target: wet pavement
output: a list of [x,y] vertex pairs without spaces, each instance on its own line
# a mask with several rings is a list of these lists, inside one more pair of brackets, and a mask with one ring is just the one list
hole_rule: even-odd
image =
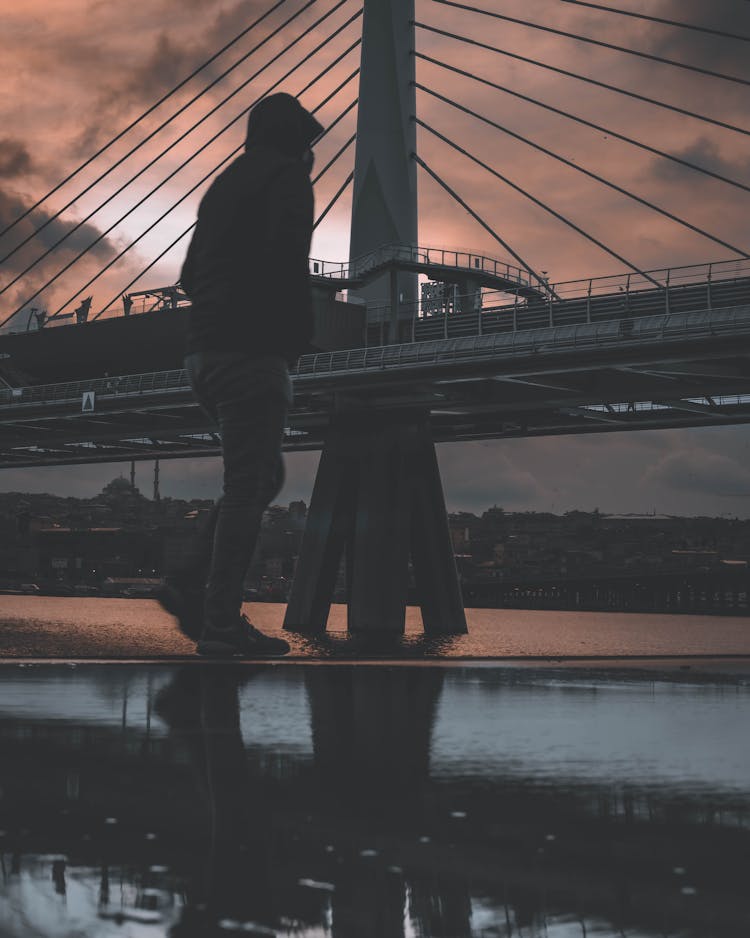
[[746,874],[750,845],[750,677],[747,672],[721,674],[544,667],[395,666],[209,664],[0,664],[0,936],[205,936],[238,934],[380,938],[491,936],[739,936],[750,929]]

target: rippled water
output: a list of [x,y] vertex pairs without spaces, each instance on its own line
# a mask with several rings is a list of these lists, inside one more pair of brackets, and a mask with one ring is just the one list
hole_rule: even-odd
[[[469,634],[425,642],[419,609],[408,608],[405,638],[373,650],[346,637],[346,607],[338,605],[332,607],[327,633],[318,640],[283,632],[292,645],[292,656],[309,657],[374,654],[456,657],[659,655],[750,655],[750,619],[742,617],[686,616],[589,612],[467,609]],[[1,596],[0,601],[0,656],[104,657],[177,655],[192,654],[193,645],[178,634],[172,619],[153,600]],[[278,604],[246,604],[245,611],[263,631],[281,634],[285,606]]]
[[115,936],[167,938],[241,934],[346,938],[472,938],[476,936],[646,938],[668,935],[736,938],[750,929],[746,866],[750,845],[750,679],[740,676],[715,683],[664,676],[543,668],[312,665],[289,668],[197,662],[180,665],[0,665],[0,935],[7,936]]

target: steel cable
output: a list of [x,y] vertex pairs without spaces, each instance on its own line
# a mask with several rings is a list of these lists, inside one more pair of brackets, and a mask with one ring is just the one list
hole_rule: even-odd
[[327,215],[334,206],[340,197],[353,180],[354,174],[352,170],[349,174],[344,182],[329,202],[313,224],[313,232]]
[[[416,123],[421,126],[456,150],[470,159],[541,208],[546,211],[632,270],[636,272],[661,289],[663,286],[646,273],[593,236],[521,187],[483,162],[455,143],[417,118]],[[463,201],[451,190],[447,190],[463,205]],[[472,213],[483,226],[490,230],[476,215]],[[499,236],[490,231],[499,241]],[[438,179],[445,189],[447,186]]]
[[[549,290],[554,296],[554,292],[544,279],[499,235],[472,208],[415,153],[410,156],[460,205],[506,250],[515,258],[518,262],[540,285],[543,289]],[[431,129],[420,120],[415,117],[416,123],[429,130]]]
[[[68,231],[22,272],[0,290],[0,295],[9,288],[71,235],[174,148],[263,72],[272,65],[348,0],[339,0],[336,5],[291,42],[268,62],[247,79],[170,144]],[[0,260],[2,264],[71,206],[80,197],[107,175],[139,147],[135,147],[85,190],[68,203],[34,232],[16,246]],[[358,12],[308,55],[313,55],[324,45],[336,36],[362,13]],[[348,54],[359,42],[355,42],[344,54]]]
[[318,174],[312,179],[312,184],[315,185],[336,162],[350,145],[356,140],[356,132],[346,141]]
[[427,61],[437,66],[469,78],[579,123],[656,155],[716,179],[750,193],[750,186],[652,146],[566,111],[472,73],[440,61],[429,56],[419,53],[415,53],[417,58]]
[[[51,318],[55,317],[92,284],[108,269],[118,261],[147,234],[152,230],[168,215],[203,183],[230,160],[239,154],[244,148],[244,143],[237,147],[184,195],[174,203],[154,222],[146,228],[143,232],[85,284],[66,300],[55,312]],[[324,75],[327,69],[301,90],[300,95]],[[341,90],[357,73],[356,69],[335,91]],[[313,113],[321,108],[333,95],[328,95],[321,104],[316,107]]]
[[212,176],[235,156],[237,151],[235,150],[224,158],[220,163],[206,174],[153,222],[139,235],[123,249],[60,306],[50,318],[50,320],[56,317],[74,300],[123,257],[179,205]]
[[743,257],[750,257],[747,252],[711,234],[682,218],[594,172],[586,169],[575,162],[566,158],[518,133],[509,129],[486,117],[440,94],[417,83],[416,88],[495,128],[570,167],[671,220],[721,246],[726,248]]
[[561,0],[564,2],[601,11],[665,25],[687,29],[724,38],[750,42],[750,36],[738,34],[690,23],[668,19],[647,14],[623,10],[605,6],[585,0]]
[[[0,323],[0,328],[17,314],[53,283],[117,226],[145,202],[149,198],[239,120],[258,102],[259,98],[246,107],[156,186],[154,187],[122,216],[79,253],[31,296],[26,299],[21,306]],[[276,88],[331,40],[332,35],[318,45],[305,60],[301,60],[265,91],[263,97]],[[304,92],[328,72],[347,54],[362,41],[358,40],[331,63],[309,83],[305,87],[300,94]],[[358,74],[358,69],[352,72],[325,100],[326,102]],[[345,28],[353,18],[362,14],[358,12],[340,28]],[[242,150],[243,144],[233,150],[233,155]],[[9,283],[4,289],[9,288]]]
[[[197,222],[193,222],[164,250],[144,268],[93,317],[92,321],[96,320],[105,312],[145,274],[177,244],[196,227]],[[317,139],[316,144],[320,142],[357,104],[358,100],[356,97],[353,102],[329,125]],[[316,178],[313,183],[317,181],[327,170],[327,165]],[[316,113],[321,108],[322,103],[314,108],[312,113]],[[239,151],[240,147],[227,157],[227,161]],[[218,170],[226,160],[214,169]]]
[[[112,225],[104,231],[90,244],[80,252],[31,296],[26,298],[23,303],[0,323],[1,328],[35,299],[78,261],[96,244],[100,241],[192,160],[196,157],[250,110],[260,101],[260,97],[245,108],[223,128],[194,153],[181,165],[143,197]],[[310,59],[331,37],[314,49],[267,89],[263,97],[283,82],[302,65]],[[113,261],[108,264],[91,280],[66,301],[53,315],[57,316],[62,310],[106,270],[112,266]],[[313,114],[318,110],[357,75],[359,70],[355,69],[345,80],[314,109]],[[305,86],[299,93],[301,95],[324,76],[338,61],[338,59],[331,63],[310,81]],[[117,260],[155,226],[152,225],[114,259]],[[356,105],[356,100],[336,119],[335,124]],[[235,156],[243,149],[244,144],[240,144],[229,156]],[[183,200],[179,199],[162,217],[164,217]]]
[[194,222],[179,235],[164,249],[144,268],[120,291],[92,318],[92,321],[96,320],[105,312],[122,296],[150,270],[185,237],[196,227],[197,222]]
[[162,104],[240,40],[288,0],[278,0],[275,4],[193,71],[170,90],[97,151],[62,180],[0,232],[0,238],[42,204],[114,144],[121,139],[140,122],[151,114]]
[[649,60],[735,83],[745,85],[750,85],[750,80],[722,73],[648,53],[569,32],[552,27],[539,24],[457,2],[453,0],[433,0],[433,2],[448,6],[510,22],[608,49],[625,53]]
[[416,21],[415,26],[421,29],[431,32],[520,61],[617,93],[682,115],[690,117],[715,126],[745,135],[750,136],[750,129],[742,128],[732,124],[694,112],[688,109],[652,98],[578,73],[509,51],[466,37],[422,23]]
[[[163,122],[95,179],[73,198],[18,244],[8,253],[0,259],[0,264],[5,262],[55,220],[59,217],[78,200],[89,192],[112,172],[123,163],[189,107],[219,81],[270,39],[316,0],[308,0],[308,4],[287,20],[270,35],[239,60],[235,64]],[[167,152],[172,148],[168,147],[129,181],[131,182],[144,172]],[[110,201],[114,194],[98,206],[88,217],[94,214]],[[201,120],[204,120],[222,105],[220,104]],[[260,70],[261,72],[278,58],[274,57],[269,63]],[[198,121],[187,133],[191,132],[203,121]],[[181,142],[182,136],[175,142]],[[339,0],[339,5],[346,1]],[[64,237],[69,236],[69,231]]]

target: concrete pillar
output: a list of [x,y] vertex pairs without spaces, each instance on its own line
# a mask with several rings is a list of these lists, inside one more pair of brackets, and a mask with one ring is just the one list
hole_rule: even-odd
[[[364,0],[364,7],[356,149],[350,247],[350,259],[354,260],[389,243],[417,245],[417,196],[416,165],[409,155],[416,149],[416,127],[411,118],[416,112],[415,72],[414,47],[414,0]],[[416,273],[398,273],[397,291],[393,291],[399,298],[401,316],[408,319],[418,298]],[[355,292],[372,307],[389,305],[392,294],[389,273]]]
[[284,623],[290,631],[321,632],[325,629],[342,552],[346,552],[348,588],[348,627],[350,632],[400,635],[404,632],[408,585],[408,562],[411,555],[425,632],[431,635],[464,634],[467,627],[436,456],[425,414],[382,413],[349,415],[331,427],[323,449]]

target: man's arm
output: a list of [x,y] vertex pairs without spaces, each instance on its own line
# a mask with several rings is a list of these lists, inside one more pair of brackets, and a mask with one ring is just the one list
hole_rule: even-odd
[[285,167],[272,182],[269,193],[268,246],[272,264],[275,257],[280,255],[286,258],[285,266],[298,264],[304,259],[304,269],[308,270],[308,261],[313,221],[313,198],[312,187],[305,168],[301,162],[294,162]]
[[270,186],[268,205],[269,209],[266,248],[268,263],[268,281],[277,292],[278,308],[282,315],[285,327],[291,330],[288,338],[299,354],[308,346],[314,330],[309,274],[309,253],[312,234],[314,205],[312,187],[306,170],[302,163],[295,162],[284,168]]

